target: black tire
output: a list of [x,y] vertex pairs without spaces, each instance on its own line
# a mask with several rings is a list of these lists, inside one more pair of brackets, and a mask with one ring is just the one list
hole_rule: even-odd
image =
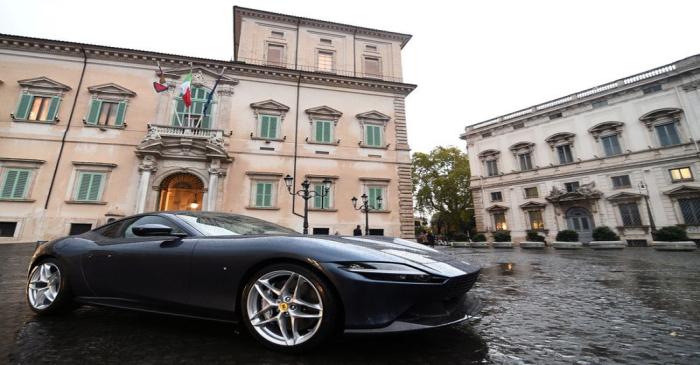
[[[266,347],[275,351],[290,353],[300,353],[305,352],[318,346],[325,342],[335,335],[342,324],[340,323],[339,306],[331,287],[327,280],[314,272],[298,264],[286,263],[280,263],[267,266],[263,268],[250,277],[241,293],[239,307],[242,320],[251,335],[258,341]],[[267,274],[280,271],[288,271],[301,275],[310,282],[319,294],[322,307],[321,320],[320,325],[313,335],[303,343],[291,345],[280,345],[270,341],[261,335],[252,324],[248,310],[248,300],[254,285],[258,280]]]
[[[40,315],[50,315],[66,313],[78,307],[74,304],[68,280],[66,271],[63,264],[58,260],[54,258],[47,258],[38,261],[32,266],[27,281],[25,292],[27,303],[31,310]],[[32,279],[35,272],[41,268],[45,264],[49,264],[58,271],[60,279],[57,279],[57,293],[54,300],[49,304],[44,307],[32,304],[32,299],[30,296],[30,284],[32,284]]]

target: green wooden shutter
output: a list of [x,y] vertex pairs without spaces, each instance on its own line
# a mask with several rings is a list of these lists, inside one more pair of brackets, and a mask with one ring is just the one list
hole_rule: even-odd
[[25,194],[27,189],[27,186],[29,181],[29,177],[30,171],[28,170],[14,170],[17,171],[17,177],[12,196],[12,198],[19,199],[25,198]]
[[122,126],[124,123],[126,105],[126,101],[122,101],[118,103],[117,111],[115,121],[115,126]]
[[271,202],[272,194],[272,184],[270,183],[266,183],[265,186],[264,206],[266,207],[270,207],[272,206]]
[[181,121],[184,117],[185,114],[186,116],[186,110],[183,100],[182,102],[182,98],[178,98],[176,102],[176,109],[174,113],[173,114],[172,121],[172,125],[175,126],[180,126],[182,125]]
[[381,133],[380,127],[376,126],[373,128],[374,136],[374,140],[375,146],[381,146],[382,142],[381,141],[380,131]]
[[101,106],[101,100],[95,99],[94,98],[91,102],[90,110],[86,121],[88,124],[95,125],[98,123],[98,119],[100,114]]
[[372,131],[371,130],[372,126],[366,126],[365,133],[366,134],[365,141],[366,139],[365,143],[366,145],[371,146],[374,144]]
[[100,197],[99,196],[100,191],[102,182],[103,175],[98,173],[96,174],[92,174],[92,178],[91,181],[87,200],[92,201],[98,201]]
[[19,103],[15,114],[15,118],[23,120],[27,118],[34,96],[30,94],[25,93],[21,94]]
[[314,197],[314,208],[321,209],[323,208],[321,195],[323,191],[323,186],[321,185],[314,185],[315,196]]
[[256,186],[256,195],[255,206],[257,207],[261,207],[263,206],[264,198],[264,184],[262,183],[257,183]]
[[324,142],[326,142],[330,143],[331,141],[331,123],[329,122],[324,122],[324,133],[323,138],[324,136]]
[[277,137],[276,133],[277,131],[277,117],[272,116],[268,116],[269,123],[268,124],[268,138],[272,139],[276,139]]
[[7,170],[3,184],[2,191],[0,197],[8,199],[12,198],[14,189],[15,189],[15,185],[17,180],[18,170]]
[[262,116],[261,117],[261,124],[260,137],[264,138],[268,138],[269,121],[269,117],[264,115]]
[[323,130],[323,124],[321,121],[317,121],[316,124],[315,137],[315,141],[318,142],[322,142]]
[[60,97],[56,96],[52,96],[51,100],[47,115],[47,121],[55,121],[60,103],[61,101]]
[[76,195],[76,200],[80,201],[84,201],[88,199],[88,196],[90,189],[92,175],[88,173],[80,173],[78,181],[78,187]]

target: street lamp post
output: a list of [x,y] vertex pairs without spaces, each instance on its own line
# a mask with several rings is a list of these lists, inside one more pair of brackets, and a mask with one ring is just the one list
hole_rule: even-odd
[[651,232],[655,232],[656,231],[656,227],[654,222],[652,213],[650,208],[649,199],[649,193],[646,184],[642,181],[640,181],[638,185],[640,193],[641,194],[643,189],[645,192],[643,194],[645,201],[647,211],[650,225]]
[[365,214],[365,235],[369,235],[368,214],[370,209],[381,209],[382,198],[379,194],[376,199],[377,204],[376,208],[369,205],[368,197],[364,192],[361,196],[362,201],[362,205],[357,206],[358,199],[354,196],[351,200],[353,205],[354,210],[359,210]]
[[315,197],[320,196],[321,198],[321,207],[324,208],[324,197],[328,197],[332,182],[330,179],[326,178],[322,181],[323,187],[320,194],[316,191],[308,191],[311,184],[306,178],[301,184],[302,189],[295,191],[293,189],[294,178],[289,175],[285,175],[284,181],[288,191],[292,196],[296,195],[301,197],[304,199],[303,234],[307,235],[309,226],[308,219],[308,200]]

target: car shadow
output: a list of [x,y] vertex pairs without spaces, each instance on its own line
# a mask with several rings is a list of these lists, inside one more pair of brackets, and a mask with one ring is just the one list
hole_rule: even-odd
[[14,345],[9,357],[10,363],[44,363],[157,364],[222,363],[255,364],[381,364],[392,363],[415,364],[458,364],[483,362],[488,353],[487,344],[479,334],[468,324],[426,331],[388,335],[346,335],[335,338],[323,346],[303,355],[282,354],[268,350],[258,343],[240,326],[231,324],[101,308],[84,307],[68,315],[51,317],[39,317],[31,316],[17,332]]

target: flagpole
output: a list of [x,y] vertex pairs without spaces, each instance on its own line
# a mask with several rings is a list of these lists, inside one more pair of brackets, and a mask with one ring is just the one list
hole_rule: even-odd
[[[187,121],[188,127],[191,127],[190,122],[191,124],[191,106],[192,106],[191,104],[188,108],[188,116]],[[190,76],[192,75],[193,67],[193,63],[191,62],[189,63],[190,67]],[[190,90],[192,90],[192,82],[190,78]],[[184,96],[183,97],[184,99]],[[183,102],[184,104],[184,101]]]
[[206,117],[206,113],[213,98],[214,93],[220,81],[224,74],[226,68],[224,65],[221,72],[215,82],[207,98],[207,100],[204,106],[202,114],[202,118]]

